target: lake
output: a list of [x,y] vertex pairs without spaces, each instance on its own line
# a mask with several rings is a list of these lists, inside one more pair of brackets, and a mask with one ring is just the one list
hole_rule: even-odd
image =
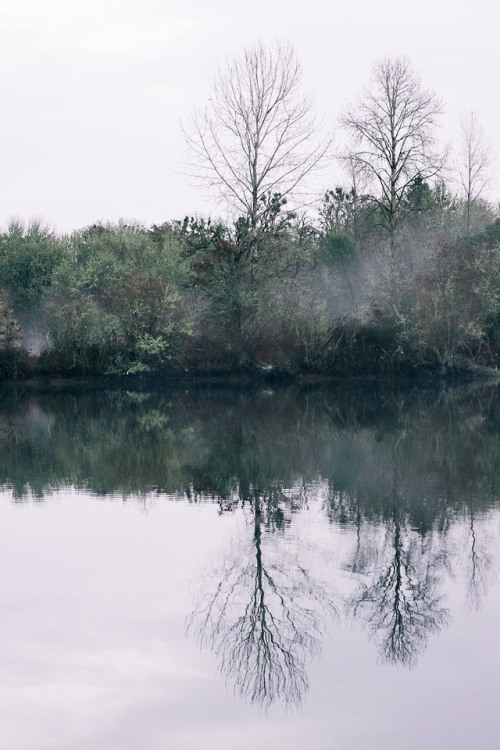
[[258,746],[278,750],[434,750],[498,748],[498,682],[500,671],[500,512],[500,391],[494,386],[471,384],[445,388],[395,389],[380,386],[188,387],[125,390],[111,387],[5,388],[0,393],[0,747],[10,750],[251,750]]

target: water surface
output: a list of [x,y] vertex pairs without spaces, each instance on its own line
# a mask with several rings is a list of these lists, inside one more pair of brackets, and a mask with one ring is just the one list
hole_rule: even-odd
[[0,599],[4,611],[0,624],[0,746],[13,750],[164,749],[254,750],[256,744],[277,749],[497,748],[497,687],[500,664],[499,528],[500,404],[496,388],[472,386],[452,390],[399,392],[376,388],[351,390],[304,388],[254,390],[227,388],[138,391],[3,391],[0,403]]

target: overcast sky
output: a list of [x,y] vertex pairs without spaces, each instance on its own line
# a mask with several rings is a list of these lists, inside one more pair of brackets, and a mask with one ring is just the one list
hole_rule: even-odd
[[[251,3],[225,0],[0,0],[1,130],[0,224],[4,226],[11,217],[40,217],[62,232],[100,220],[133,219],[153,224],[195,213],[223,213],[207,197],[188,185],[182,173],[184,147],[179,124],[195,105],[204,104],[218,61],[259,40],[270,44],[276,39],[293,42],[302,63],[304,90],[315,94],[317,110],[333,126],[344,101],[356,95],[368,81],[372,64],[383,57],[404,54],[410,57],[425,87],[431,88],[444,99],[443,140],[455,138],[460,114],[472,108],[496,152],[500,152],[498,79],[500,55],[491,1],[425,0],[407,5],[398,0],[360,0],[356,2],[255,0]],[[331,187],[338,182],[337,169],[331,164]]]

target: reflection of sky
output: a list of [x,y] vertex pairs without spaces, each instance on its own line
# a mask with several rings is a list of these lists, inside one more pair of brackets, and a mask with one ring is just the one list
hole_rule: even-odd
[[[447,605],[454,611],[450,627],[431,638],[416,670],[396,669],[378,664],[375,646],[357,626],[332,624],[330,636],[325,638],[321,658],[308,663],[310,687],[302,711],[285,716],[280,707],[272,707],[267,715],[233,696],[218,675],[214,656],[184,632],[198,578],[209,578],[224,551],[244,548],[233,543],[253,531],[238,512],[218,516],[216,505],[187,505],[159,499],[147,506],[68,493],[56,494],[43,503],[14,505],[6,492],[0,500],[0,598],[4,610],[0,619],[0,746],[13,750],[161,749],[186,750],[254,750],[257,744],[275,750],[326,749],[449,748],[496,748],[497,683],[500,660],[497,625],[500,620],[500,598],[494,583],[478,614],[465,611],[462,582],[447,585]],[[275,539],[303,552],[301,563],[311,566],[322,580],[329,579],[333,593],[352,588],[353,574],[339,567],[354,545],[354,531],[326,525],[318,507],[312,502],[312,512],[296,515],[290,530]],[[458,529],[453,542],[459,546],[462,538]]]

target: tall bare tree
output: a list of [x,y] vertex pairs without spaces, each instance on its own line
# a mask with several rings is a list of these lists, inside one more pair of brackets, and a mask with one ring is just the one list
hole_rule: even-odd
[[221,66],[213,82],[209,101],[203,109],[194,112],[188,125],[183,129],[189,151],[190,173],[203,186],[213,189],[240,215],[244,216],[252,230],[256,230],[268,208],[269,198],[276,194],[283,198],[294,194],[310,173],[317,168],[328,150],[329,140],[317,139],[318,125],[312,113],[312,101],[300,93],[301,69],[294,48],[290,45],[267,48],[257,43]]
[[460,143],[456,163],[456,170],[460,187],[465,200],[466,233],[470,235],[472,212],[474,206],[484,193],[491,178],[492,158],[490,145],[487,141],[483,131],[478,123],[476,115],[472,110],[460,118]]
[[390,271],[393,278],[396,256],[396,244],[397,232],[402,219],[405,193],[417,177],[427,181],[439,173],[444,163],[444,155],[440,154],[436,146],[436,127],[438,116],[441,112],[441,103],[434,93],[424,88],[407,58],[386,58],[374,65],[371,84],[356,104],[347,107],[340,120],[353,141],[347,158],[368,177],[373,193],[373,199],[379,207],[382,223],[390,238]]

